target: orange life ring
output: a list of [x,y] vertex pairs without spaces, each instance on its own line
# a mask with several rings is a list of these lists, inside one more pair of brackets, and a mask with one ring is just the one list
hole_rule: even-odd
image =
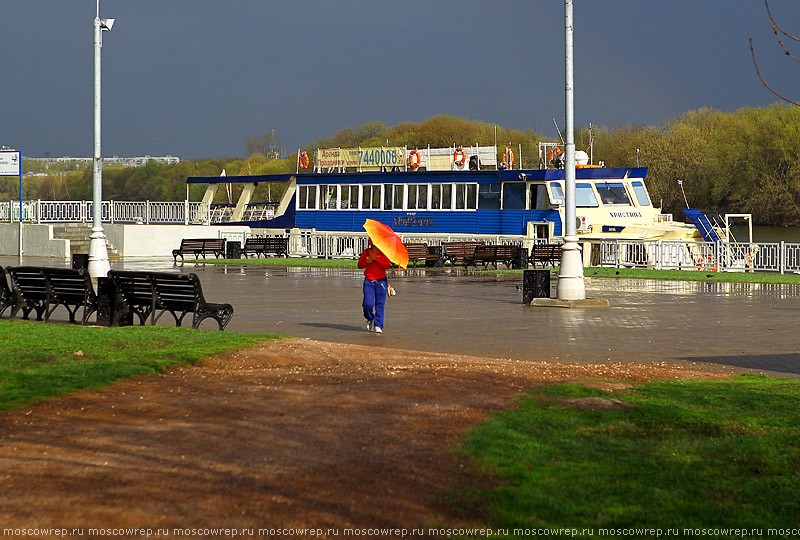
[[409,153],[408,162],[410,167],[414,170],[419,168],[421,164],[421,157],[419,151],[415,149]]
[[502,158],[502,162],[504,165],[513,166],[515,158],[513,151],[514,150],[508,149],[507,149]]
[[[456,165],[460,167],[463,166],[466,160],[466,156],[463,147],[458,147],[455,151],[453,155],[454,161]],[[460,153],[460,158],[459,156]]]
[[303,169],[307,169],[310,163],[308,154],[304,151],[304,152],[300,153],[298,157],[298,162],[299,166]]
[[709,255],[707,256],[703,255],[705,256],[701,256],[698,262],[698,270],[705,270],[706,265],[713,266],[709,271],[718,272],[718,266],[714,257]]

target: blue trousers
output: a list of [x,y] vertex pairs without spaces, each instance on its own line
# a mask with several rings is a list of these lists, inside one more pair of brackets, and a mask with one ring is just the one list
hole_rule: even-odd
[[384,328],[384,318],[385,304],[387,296],[387,286],[388,282],[386,278],[374,281],[365,279],[363,285],[363,301],[362,305],[365,318],[369,321],[375,320],[375,327]]

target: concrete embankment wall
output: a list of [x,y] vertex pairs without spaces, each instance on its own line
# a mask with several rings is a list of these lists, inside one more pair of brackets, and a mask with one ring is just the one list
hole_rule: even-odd
[[[53,238],[53,229],[51,224],[23,224],[23,254],[28,256],[45,257],[52,257],[66,259],[70,259],[70,240]],[[6,224],[0,224],[0,255],[7,256],[19,256],[19,223]]]
[[172,250],[178,248],[182,239],[187,238],[219,238],[220,232],[233,233],[240,233],[249,232],[250,228],[246,226],[156,225],[105,224],[104,231],[110,244],[114,245],[123,257],[172,256]]
[[[123,257],[140,257],[171,256],[172,250],[178,248],[183,238],[219,238],[220,232],[233,233],[249,232],[250,228],[246,226],[161,225],[109,224],[104,224],[104,232],[109,243],[113,245]],[[24,224],[23,233],[23,254],[32,257],[52,257],[66,259],[71,257],[69,240],[53,238],[53,227],[49,224]],[[0,256],[15,256],[19,254],[19,223],[0,224]]]

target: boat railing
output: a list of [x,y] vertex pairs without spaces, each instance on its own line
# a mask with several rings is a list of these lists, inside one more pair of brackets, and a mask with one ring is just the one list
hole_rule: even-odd
[[[183,201],[171,202],[145,201],[111,201],[101,202],[101,221],[105,223],[181,224],[209,224],[210,213],[208,203]],[[57,223],[94,222],[94,206],[92,201],[57,201],[33,200],[23,202],[20,210],[20,201],[0,201],[0,222],[19,222],[21,213],[23,223]]]

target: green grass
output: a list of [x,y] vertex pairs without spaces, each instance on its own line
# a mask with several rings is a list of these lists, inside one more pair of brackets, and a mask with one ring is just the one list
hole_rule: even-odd
[[211,355],[235,348],[248,346],[265,339],[279,337],[271,334],[251,334],[198,330],[158,326],[113,328],[32,322],[12,319],[0,321],[0,388],[0,409],[8,409],[46,398],[76,391],[97,388],[131,376],[160,372],[167,367],[176,364],[194,364]]
[[[648,383],[615,394],[575,384],[552,384],[533,391],[513,410],[497,413],[470,431],[457,453],[481,471],[480,490],[456,489],[451,493],[453,508],[467,503],[480,506],[476,513],[486,516],[487,526],[511,530],[539,527],[593,528],[597,538],[599,528],[659,527],[664,528],[743,527],[783,527],[800,522],[800,382],[753,376],[740,376],[727,381],[686,380]],[[631,406],[609,411],[594,410],[565,402],[574,397],[601,397],[621,400]]]

